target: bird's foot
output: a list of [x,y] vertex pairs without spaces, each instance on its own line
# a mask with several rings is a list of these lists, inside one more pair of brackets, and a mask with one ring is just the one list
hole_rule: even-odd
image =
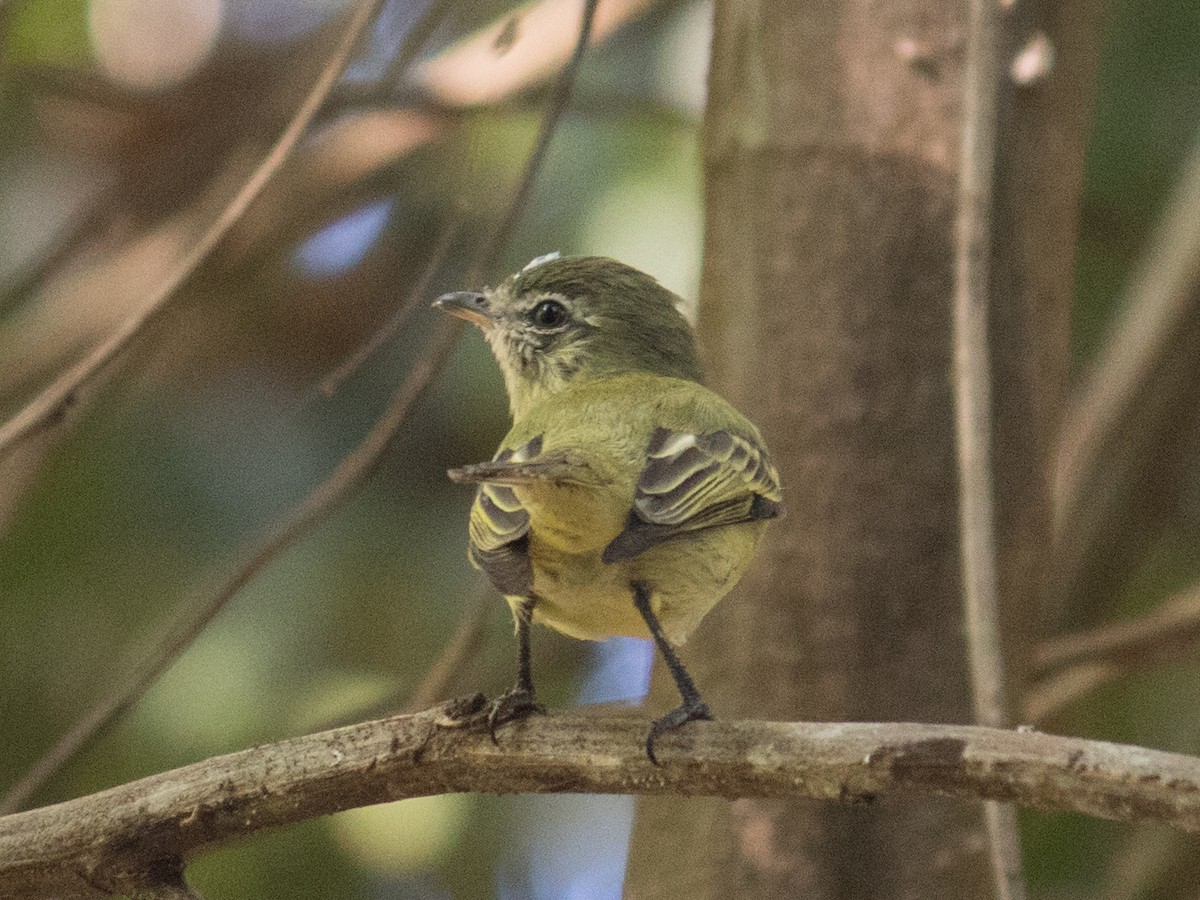
[[507,722],[522,719],[534,713],[545,714],[545,707],[536,702],[534,693],[531,689],[516,687],[503,694],[493,702],[487,718],[488,730],[494,744],[498,744],[496,729]]
[[654,745],[657,739],[666,732],[675,730],[692,721],[699,720],[712,720],[712,716],[707,704],[697,698],[694,702],[686,702],[654,722],[647,737],[646,746],[647,756],[654,765],[660,765],[654,751]]

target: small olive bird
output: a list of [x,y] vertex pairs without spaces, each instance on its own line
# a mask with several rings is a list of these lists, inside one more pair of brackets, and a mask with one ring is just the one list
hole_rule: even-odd
[[494,738],[497,725],[537,710],[530,661],[530,624],[537,621],[575,638],[597,640],[619,635],[653,638],[682,696],[682,705],[653,723],[645,746],[652,762],[657,737],[690,721],[712,716],[674,650],[739,579],[754,556],[768,520],[782,513],[780,480],[757,427],[704,385],[690,327],[677,308],[678,298],[648,275],[610,258],[548,255],[535,260],[491,290],[445,294],[434,305],[479,326],[502,370],[514,423],[492,462],[449,470],[453,481],[479,484],[469,521],[469,558],[503,594],[512,608],[520,648],[516,686],[493,703],[488,720]]

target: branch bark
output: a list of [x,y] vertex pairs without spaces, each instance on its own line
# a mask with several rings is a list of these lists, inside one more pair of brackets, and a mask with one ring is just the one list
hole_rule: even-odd
[[[963,75],[962,126],[956,219],[952,329],[955,424],[959,505],[959,540],[965,639],[975,722],[1001,728],[1009,724],[998,571],[995,500],[996,479],[991,450],[994,433],[991,360],[988,323],[991,306],[1008,298],[994,295],[991,273],[994,216],[993,199],[996,170],[997,112],[1002,92],[999,65],[1001,37],[1000,10],[993,0],[973,0],[968,4],[966,53]],[[992,802],[983,807],[997,900],[1023,900],[1026,893],[1021,867],[1019,827],[1014,807]]]
[[574,712],[537,717],[503,730],[499,747],[491,742],[477,713],[484,701],[478,695],[418,713],[368,722],[217,757],[68,802],[0,818],[0,896],[83,898],[113,893],[144,894],[179,881],[185,860],[221,844],[260,831],[359,806],[457,791],[676,794],[732,798],[806,797],[862,804],[887,794],[924,794],[991,799],[1118,820],[1152,821],[1200,833],[1200,759],[1141,748],[1037,733],[951,725],[840,723],[702,722],[662,739],[662,768],[650,764],[643,749],[647,724],[643,716],[596,716]]

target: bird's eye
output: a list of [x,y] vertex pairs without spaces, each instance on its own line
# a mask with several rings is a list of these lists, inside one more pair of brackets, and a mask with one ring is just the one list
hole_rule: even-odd
[[556,328],[565,324],[569,317],[567,310],[561,303],[553,300],[544,300],[535,305],[530,313],[533,324],[541,328]]

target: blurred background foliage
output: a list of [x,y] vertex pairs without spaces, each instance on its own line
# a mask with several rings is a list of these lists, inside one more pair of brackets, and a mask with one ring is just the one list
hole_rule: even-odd
[[[398,45],[429,5],[421,0],[391,0],[295,155],[120,366],[112,381],[64,427],[38,435],[0,465],[0,788],[12,782],[159,639],[181,605],[193,604],[274,521],[307,494],[364,435],[428,337],[434,319],[424,300],[467,283],[472,260],[503,214],[539,128],[552,72],[536,59],[546,33],[569,48],[582,6],[575,0],[547,0],[532,10],[490,0],[452,4],[416,65],[399,74],[390,67]],[[288,123],[345,24],[341,0],[12,0],[0,4],[0,418],[8,419],[39,385],[130,316]],[[71,797],[201,758],[403,707],[480,589],[464,555],[468,491],[445,480],[447,466],[488,458],[508,423],[501,382],[480,338],[467,334],[367,483],[243,591],[129,714],[37,794],[36,803]],[[710,11],[706,2],[613,3],[619,27],[601,28],[527,206],[489,282],[547,251],[611,254],[649,271],[691,301],[697,296],[703,216],[699,145]],[[633,804],[629,798],[447,796],[356,811],[259,837],[197,860],[188,875],[208,897],[619,897]],[[1080,370],[1100,344],[1128,277],[1195,139],[1200,96],[1200,6],[1189,0],[1113,2],[1106,31],[1079,246],[1074,341]],[[1031,814],[1023,822],[1035,896],[1177,897],[1197,882],[1191,840],[1158,830]],[[1058,714],[1046,728],[1194,753],[1200,750],[1200,666],[1180,663],[1117,681]],[[650,656],[637,640],[589,646],[539,631],[535,638],[540,682],[551,705],[636,699],[644,691]],[[1200,576],[1200,467],[1193,466],[1182,500],[1159,526],[1150,553],[1102,608],[1071,611],[1062,627],[1144,610]],[[318,384],[401,305],[455,222],[451,248],[400,332],[329,396]],[[510,622],[499,601],[490,606],[482,648],[456,673],[454,692],[502,690],[512,677]],[[524,77],[479,76],[460,41],[484,28],[483,54]]]

